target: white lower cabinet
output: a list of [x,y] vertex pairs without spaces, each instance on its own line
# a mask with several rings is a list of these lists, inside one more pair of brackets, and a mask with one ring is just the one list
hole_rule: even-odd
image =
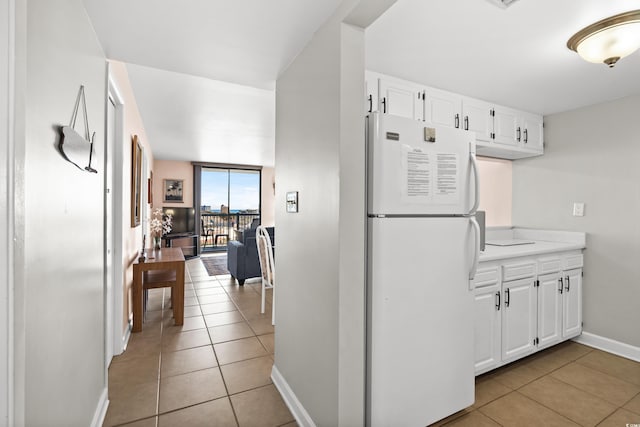
[[543,348],[560,342],[562,338],[562,314],[563,310],[562,303],[562,288],[561,273],[557,272],[539,276],[538,281],[538,308],[537,315],[538,325],[537,329],[538,347]]
[[501,287],[499,277],[499,267],[495,266],[479,269],[476,274],[475,284],[476,288],[475,295],[475,372],[486,371],[495,368],[500,363],[501,357]]
[[474,280],[475,294],[475,369],[476,375],[483,373],[526,356],[542,349],[579,335],[582,331],[582,254],[578,250],[549,257],[530,257],[510,260],[481,263]]
[[536,296],[535,279],[532,277],[502,283],[503,292],[502,337],[502,362],[508,362],[523,357],[531,353],[535,350],[536,325],[536,306],[537,300]]

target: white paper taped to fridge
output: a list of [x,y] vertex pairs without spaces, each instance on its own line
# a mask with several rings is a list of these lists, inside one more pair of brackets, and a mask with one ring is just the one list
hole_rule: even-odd
[[429,153],[418,148],[407,146],[403,146],[404,156],[405,182],[405,189],[404,194],[409,200],[416,201],[426,201],[430,199],[432,192],[432,170],[431,157]]
[[403,168],[404,174],[403,187],[403,197],[405,201],[416,203],[447,204],[457,203],[459,199],[459,159],[458,154],[432,151],[406,145],[403,148]]
[[434,202],[439,203],[453,203],[458,201],[459,195],[459,159],[457,153],[441,153],[436,153],[437,174],[436,183],[435,198]]

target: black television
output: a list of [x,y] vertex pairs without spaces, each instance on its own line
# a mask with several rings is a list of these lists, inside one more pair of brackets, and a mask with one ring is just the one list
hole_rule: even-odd
[[193,208],[169,207],[163,207],[163,215],[172,215],[172,228],[168,236],[173,236],[186,235],[195,233],[195,209]]

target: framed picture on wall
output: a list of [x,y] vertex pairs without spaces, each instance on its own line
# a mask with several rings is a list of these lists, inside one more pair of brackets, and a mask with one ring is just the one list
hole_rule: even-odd
[[183,203],[183,180],[177,179],[164,179],[164,187],[163,185],[164,193],[164,202],[173,203]]
[[142,148],[139,142],[137,134],[132,137],[132,168],[131,191],[131,227],[136,227],[140,225],[141,215],[141,204],[142,184],[141,180],[142,158]]

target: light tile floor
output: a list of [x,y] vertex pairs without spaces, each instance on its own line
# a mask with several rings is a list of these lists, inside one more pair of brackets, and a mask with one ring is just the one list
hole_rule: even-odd
[[[270,379],[274,348],[274,329],[271,323],[271,293],[267,294],[267,312],[260,315],[260,287],[247,281],[243,288],[231,281],[230,276],[209,277],[199,259],[188,260],[185,296],[185,322],[181,328],[174,325],[169,306],[169,293],[161,289],[151,291],[143,331],[132,335],[126,352],[114,358],[109,371],[109,407],[104,426],[126,425],[130,427],[203,426],[297,426]],[[636,362],[572,342],[566,342],[476,378],[476,401],[474,405],[434,425],[452,426],[592,426],[617,427],[640,426],[640,363]]]
[[550,348],[476,378],[476,403],[472,406],[434,425],[458,426],[588,426],[621,427],[640,426],[640,363],[569,341]]
[[274,328],[271,324],[271,292],[267,293],[267,312],[260,314],[260,282],[247,282],[242,288],[231,280],[229,275],[209,277],[199,258],[187,261],[185,289],[185,319],[183,327],[174,326],[168,289],[150,290],[143,332],[132,334],[126,352],[114,358],[109,369],[109,393],[110,405],[103,426],[158,427],[178,426],[296,426],[294,419],[270,379],[274,350]]

